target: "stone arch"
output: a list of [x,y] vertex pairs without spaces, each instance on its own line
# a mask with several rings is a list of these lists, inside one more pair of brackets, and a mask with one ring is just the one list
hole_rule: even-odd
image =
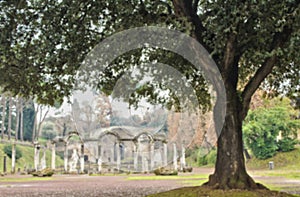
[[143,135],[147,136],[150,142],[153,142],[154,140],[154,139],[153,135],[148,132],[142,132],[140,133],[134,137],[133,141],[137,141],[139,137],[143,136]]
[[110,130],[104,132],[98,137],[98,141],[100,141],[104,136],[108,135],[112,135],[116,137],[118,141],[121,141],[121,139],[120,135],[116,134],[118,133],[114,131],[108,131]]
[[67,143],[69,142],[70,138],[74,136],[78,136],[82,145],[84,144],[84,142],[81,136],[78,131],[70,131],[69,133],[68,131],[68,135],[64,137],[64,142]]

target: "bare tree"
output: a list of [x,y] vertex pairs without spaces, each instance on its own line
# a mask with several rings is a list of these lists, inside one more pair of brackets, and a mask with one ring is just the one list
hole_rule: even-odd
[[4,95],[2,95],[2,100],[1,98],[2,102],[2,117],[1,132],[1,138],[4,139],[5,124],[5,119],[6,105],[6,96]]
[[23,100],[24,99],[20,98],[20,140],[23,141],[24,141],[24,136],[23,131],[24,133],[24,128],[23,113],[23,103],[24,105]]
[[34,125],[32,135],[32,142],[35,142],[33,141],[38,140],[42,126],[43,123],[49,111],[49,107],[39,104],[36,105],[35,114]]
[[13,101],[11,95],[9,98],[9,104],[8,119],[8,129],[7,127],[8,135],[8,140],[12,139],[11,138],[11,132],[12,118],[12,113]]

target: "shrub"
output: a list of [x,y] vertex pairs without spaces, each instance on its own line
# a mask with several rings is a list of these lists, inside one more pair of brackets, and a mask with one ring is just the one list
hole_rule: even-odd
[[176,170],[168,170],[162,167],[160,168],[158,168],[154,170],[154,174],[157,175],[178,175],[178,171]]
[[295,149],[295,145],[299,142],[297,140],[289,137],[285,138],[281,140],[278,141],[278,151],[285,152],[287,152]]
[[217,153],[217,151],[214,147],[209,153],[203,156],[204,155],[199,154],[198,160],[197,162],[199,166],[214,164],[216,163]]
[[33,176],[44,177],[50,177],[54,174],[54,170],[53,170],[50,168],[45,168],[45,169],[40,171],[34,172],[32,174]]
[[[12,158],[12,145],[8,145],[4,146],[4,153],[10,158]],[[21,149],[16,146],[16,152],[15,159],[17,160],[21,158],[22,157],[22,153]]]
[[[262,108],[252,111],[250,111],[245,121],[243,126],[244,136],[244,141],[247,148],[250,148],[255,157],[259,159],[266,159],[271,157],[275,155],[277,151],[282,151],[284,152],[293,150],[297,142],[296,140],[297,136],[297,131],[300,126],[300,121],[292,118],[293,111],[290,107],[286,106],[280,106],[267,109]],[[281,136],[280,140],[276,139]]]

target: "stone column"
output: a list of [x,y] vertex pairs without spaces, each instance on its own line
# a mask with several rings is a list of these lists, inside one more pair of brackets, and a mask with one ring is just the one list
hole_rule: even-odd
[[165,142],[163,142],[163,166],[167,166],[167,143]]
[[138,171],[138,146],[135,142],[134,144],[134,170],[137,171]]
[[116,166],[118,171],[120,170],[121,163],[120,154],[120,144],[118,141],[116,144],[116,152],[117,162],[116,160],[117,164]]
[[54,142],[52,145],[52,152],[51,163],[51,167],[54,171],[56,167],[55,163],[56,159],[56,145]]
[[182,148],[181,162],[181,170],[184,170],[182,169],[186,167],[185,154],[185,148],[183,143],[181,148]]
[[144,166],[144,172],[149,172],[149,161],[145,156],[144,161],[145,168]]
[[46,150],[44,147],[43,154],[41,161],[41,170],[45,169],[46,167]]
[[12,144],[12,159],[11,157],[12,161],[12,168],[11,169],[12,173],[15,173],[15,168],[16,154],[16,144],[14,144],[16,143]]
[[102,149],[101,145],[98,145],[98,152],[97,156],[98,158],[102,157]]
[[81,145],[80,160],[80,172],[83,173],[84,173],[84,144]]
[[64,152],[64,171],[67,172],[68,172],[68,156],[67,143],[65,143]]
[[144,156],[144,152],[141,153],[142,157],[142,173],[146,172],[146,171],[145,167],[146,168],[145,164],[146,166],[145,161],[146,163],[146,158]]
[[173,160],[174,170],[178,170],[177,159],[177,150],[176,145],[177,144],[173,143],[173,152],[174,150]]
[[34,144],[34,168],[37,172],[39,169],[38,169],[39,167],[39,160],[40,146],[36,141]]
[[154,168],[154,142],[151,142],[150,147],[150,170],[153,170]]

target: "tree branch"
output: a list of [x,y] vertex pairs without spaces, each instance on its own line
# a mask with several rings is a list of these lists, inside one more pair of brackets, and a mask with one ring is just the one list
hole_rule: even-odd
[[[247,114],[249,109],[249,105],[251,101],[252,96],[259,87],[263,81],[272,71],[274,67],[277,62],[277,57],[275,54],[271,57],[267,58],[261,66],[256,72],[254,75],[246,85],[243,92],[242,93],[242,118],[245,118]],[[292,29],[289,27],[285,26],[282,32],[276,33],[273,38],[273,41],[270,48],[270,52],[282,47],[286,44],[290,37],[292,33]]]
[[197,13],[198,7],[198,5],[200,0],[195,0],[193,4],[193,10],[196,14]]
[[202,46],[210,53],[212,53],[213,49],[206,44],[204,43],[203,32],[207,32],[207,29],[203,26],[202,22],[197,14],[197,8],[193,7],[196,5],[196,2],[198,6],[197,0],[196,0],[193,5],[193,1],[191,0],[172,0],[175,12],[175,15],[180,18],[181,17],[186,17],[190,23],[191,22],[194,26],[195,28],[193,33],[192,35]]

